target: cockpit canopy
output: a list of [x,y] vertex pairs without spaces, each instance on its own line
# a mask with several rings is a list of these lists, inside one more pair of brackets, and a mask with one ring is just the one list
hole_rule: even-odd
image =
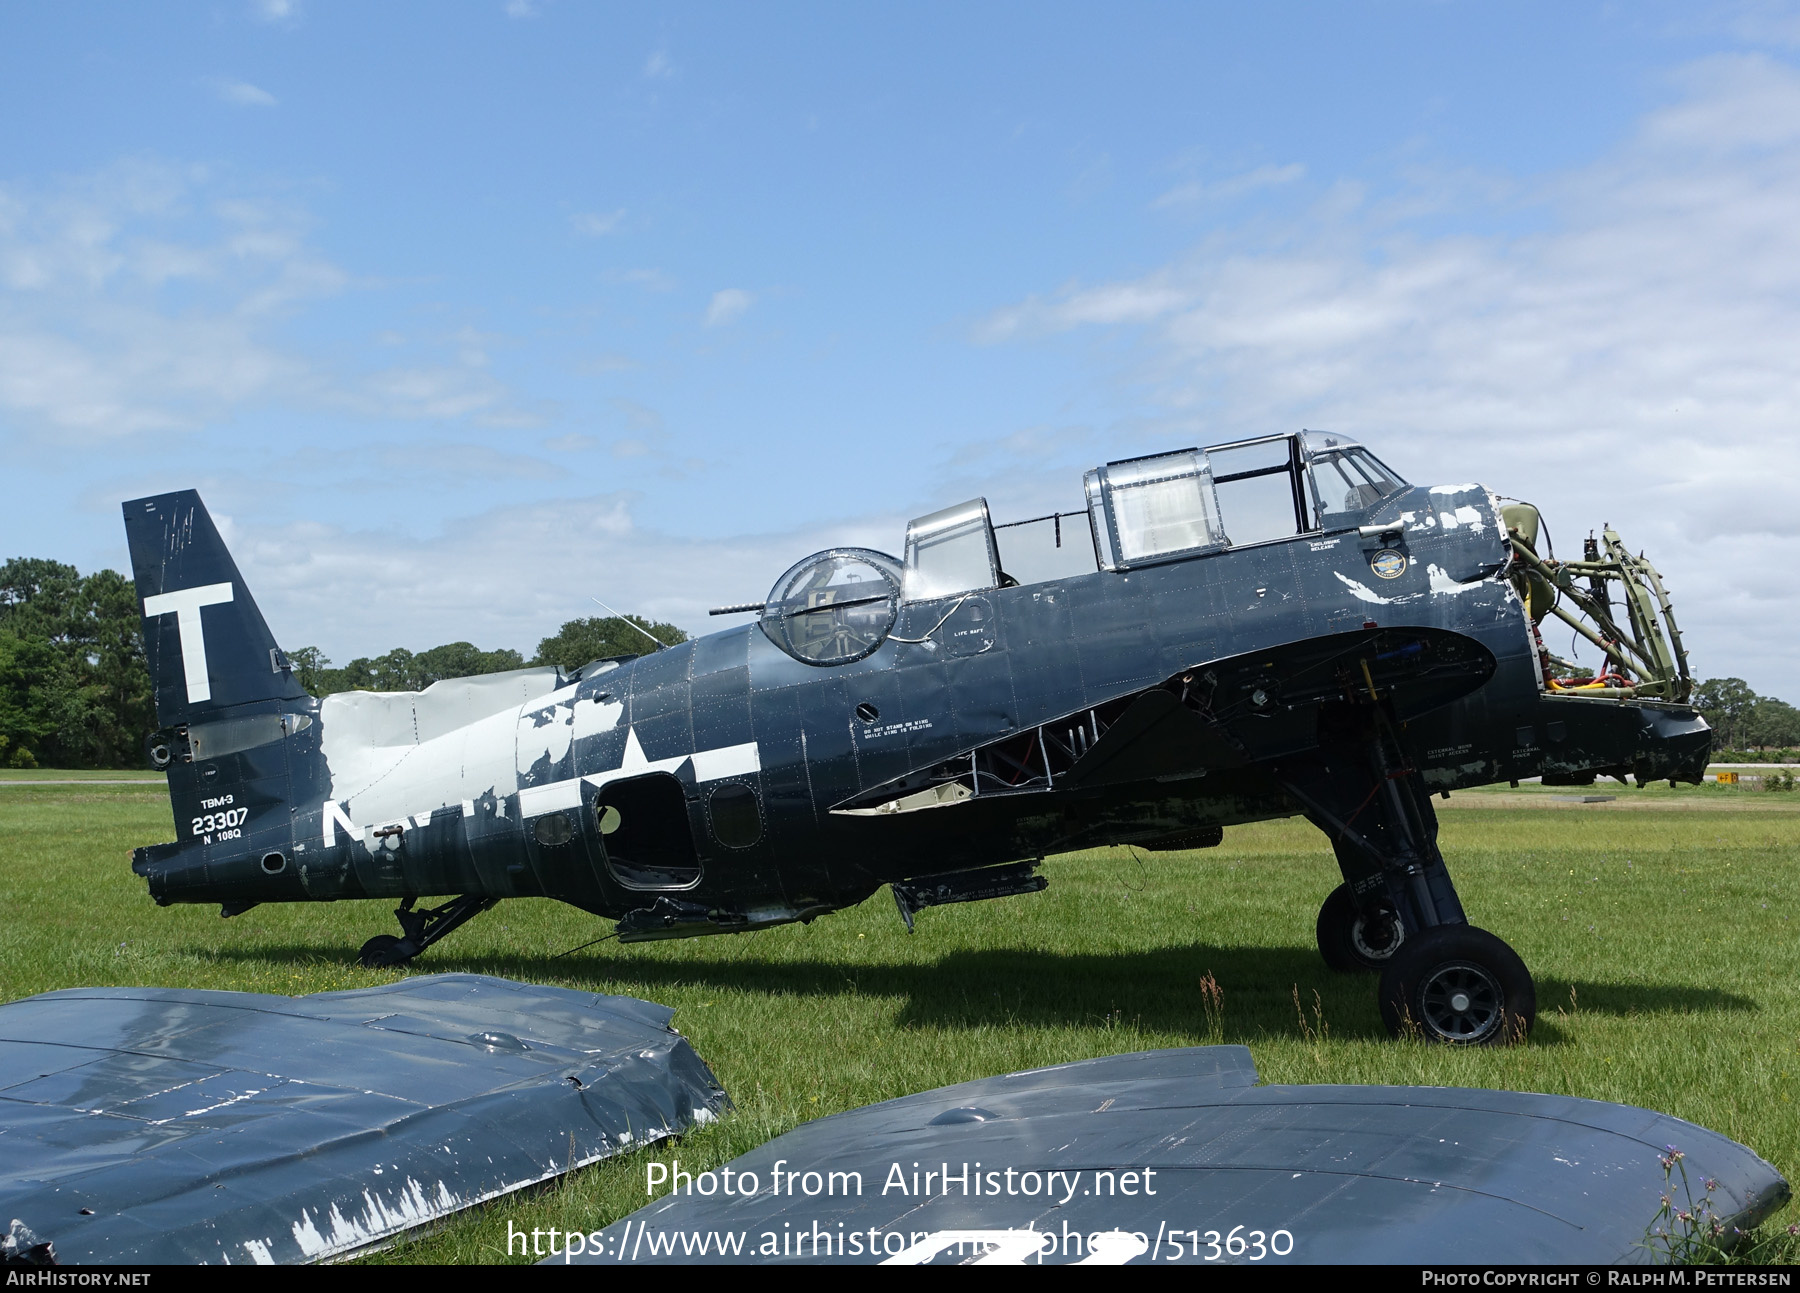
[[1305,430],[1299,437],[1308,468],[1316,505],[1317,529],[1335,529],[1359,524],[1361,517],[1382,501],[1405,488],[1407,483],[1354,440]]
[[1001,573],[997,542],[986,499],[980,498],[913,520],[908,526],[905,544],[904,595],[906,601],[923,601],[999,586]]
[[780,577],[761,610],[761,627],[773,643],[795,659],[818,665],[838,665],[860,659],[878,649],[893,627],[901,594],[902,569],[892,556],[866,549],[844,548],[821,552],[796,564]]
[[1353,439],[1304,431],[1112,462],[1085,474],[1086,509],[994,525],[983,497],[915,519],[907,528],[904,562],[868,549],[834,549],[808,558],[781,576],[762,611],[762,628],[779,648],[807,664],[834,665],[862,658],[879,648],[895,624],[901,604],[968,596],[985,590],[1114,571],[1357,526],[1375,506],[1406,487],[1406,483]]

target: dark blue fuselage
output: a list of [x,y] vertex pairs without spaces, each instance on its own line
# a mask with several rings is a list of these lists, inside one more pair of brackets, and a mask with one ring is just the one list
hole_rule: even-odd
[[[1316,643],[1337,644],[1391,673],[1423,650],[1465,681],[1427,684],[1401,672],[1368,685],[1401,698],[1407,743],[1423,783],[1435,792],[1564,770],[1633,768],[1653,776],[1688,776],[1705,727],[1688,707],[1546,695],[1524,608],[1505,576],[1509,544],[1485,490],[1398,492],[1364,525],[1134,567],[902,604],[890,637],[865,659],[821,667],[784,654],[756,624],[735,628],[567,680],[545,671],[521,679],[519,704],[448,733],[391,738],[394,712],[290,695],[234,706],[229,719],[286,715],[279,738],[170,768],[182,841],[141,851],[138,866],[160,901],[252,902],[431,895],[552,896],[615,919],[666,901],[686,914],[678,933],[755,928],[858,902],[884,883],[1112,843],[1175,841],[1209,829],[1300,812],[1282,763],[1318,748],[1324,691],[1358,687],[1358,669],[1317,663]],[[1218,744],[1149,736],[1107,777],[1081,771],[1080,757],[1135,700],[1161,688],[1182,701]],[[214,828],[219,810],[243,813],[228,835]],[[947,786],[947,801],[918,806],[917,793]],[[418,702],[411,723],[429,727],[434,711]],[[488,777],[481,760],[513,768]]]

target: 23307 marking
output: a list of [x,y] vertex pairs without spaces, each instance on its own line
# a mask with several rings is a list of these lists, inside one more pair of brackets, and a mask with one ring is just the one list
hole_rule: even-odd
[[193,817],[191,829],[193,835],[211,834],[241,826],[246,819],[248,811],[247,807],[239,807]]

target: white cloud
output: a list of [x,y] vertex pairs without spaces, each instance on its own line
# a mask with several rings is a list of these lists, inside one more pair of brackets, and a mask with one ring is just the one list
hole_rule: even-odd
[[[302,447],[270,464],[284,481],[318,474],[356,488],[364,488],[366,483],[404,479],[409,487],[461,484],[471,480],[551,481],[568,476],[566,467],[529,454],[511,453],[489,445],[440,439],[410,439],[404,442],[379,442],[330,448]],[[239,477],[231,487],[242,489],[246,482]]]
[[584,433],[575,432],[543,440],[543,447],[553,452],[562,453],[572,453],[585,452],[599,447],[603,443],[598,437]]
[[[278,640],[288,646],[317,645],[338,662],[404,645],[416,650],[449,641],[470,640],[484,647],[513,646],[530,655],[538,642],[569,619],[594,613],[592,595],[622,610],[676,623],[697,635],[743,621],[708,618],[708,607],[760,598],[783,570],[807,553],[838,545],[891,547],[904,522],[894,516],[819,525],[795,532],[733,536],[707,541],[639,529],[631,518],[632,495],[612,493],[504,507],[455,521],[429,540],[373,530],[352,531],[310,522],[269,529],[238,523],[233,551]],[[216,516],[232,514],[232,499],[223,494],[211,501]],[[383,607],[379,617],[367,615],[370,604]]]
[[655,51],[647,59],[641,72],[645,79],[667,79],[674,74],[674,66],[665,51]]
[[641,287],[649,291],[664,292],[673,290],[677,285],[677,281],[671,276],[660,269],[652,268],[641,268],[616,272],[609,276],[618,281]]
[[600,237],[616,232],[620,227],[626,216],[626,210],[622,208],[604,214],[585,212],[572,214],[569,221],[576,231],[587,236]]
[[1223,203],[1261,189],[1283,186],[1297,182],[1305,176],[1305,167],[1297,163],[1283,165],[1264,165],[1242,174],[1211,182],[1197,180],[1189,181],[1160,195],[1152,204],[1153,209],[1208,203]]
[[219,97],[225,102],[240,106],[263,107],[275,107],[278,101],[271,93],[247,82],[220,79],[214,83],[214,88]]
[[281,341],[282,325],[309,306],[341,296],[353,286],[351,275],[307,245],[304,214],[281,205],[226,192],[204,169],[133,162],[68,181],[53,189],[0,188],[0,424],[49,436],[97,438],[202,427],[253,406],[283,405],[389,418],[469,419],[487,425],[534,425],[540,415],[518,407],[510,389],[487,369],[492,339],[464,330],[418,343],[408,361],[365,372],[328,369]]
[[1532,210],[1477,210],[1484,227],[1529,215],[1533,232],[1476,235],[1414,232],[1392,206],[1349,184],[1324,197],[1312,215],[1284,228],[1217,232],[1190,255],[1133,280],[1072,286],[995,312],[975,330],[980,341],[1040,338],[1087,328],[1136,329],[1122,405],[1155,409],[1168,435],[1199,443],[1306,425],[1358,434],[1415,479],[1470,479],[1540,502],[1565,544],[1609,519],[1666,570],[1699,672],[1745,676],[1765,691],[1800,693],[1791,642],[1800,631],[1800,566],[1788,559],[1800,534],[1793,484],[1800,473],[1800,113],[1800,72],[1765,56],[1714,56],[1683,70],[1671,104],[1647,116],[1629,140],[1584,169],[1529,184]]
[[273,24],[290,24],[297,21],[300,15],[300,6],[297,0],[252,0],[250,8],[253,15],[262,21]]
[[952,454],[946,466],[953,471],[978,469],[990,476],[1004,472],[1022,462],[1038,462],[1066,456],[1072,450],[1087,453],[1094,448],[1093,428],[1083,425],[1026,427],[992,441],[960,446]]
[[1777,45],[1800,46],[1800,7],[1791,0],[1737,0],[1714,9],[1685,14],[1686,23],[1713,29],[1722,16],[1726,28],[1741,38],[1759,45]]
[[753,294],[745,290],[732,288],[718,291],[712,297],[704,318],[704,326],[710,328],[728,325],[743,315],[750,307],[754,300]]
[[623,460],[646,460],[664,477],[679,478],[706,467],[705,460],[681,453],[679,440],[668,431],[663,415],[655,409],[630,399],[615,397],[608,401],[631,435],[610,442],[609,448],[614,457]]
[[204,410],[246,402],[302,377],[302,368],[227,323],[206,320],[166,321],[132,309],[97,312],[81,342],[0,321],[0,406],[63,431],[103,437],[196,426]]
[[508,0],[503,9],[507,17],[514,19],[523,19],[537,17],[540,11],[536,4],[531,0]]
[[506,401],[505,387],[474,365],[464,364],[388,368],[370,375],[346,400],[370,415],[379,416],[452,420],[493,412]]
[[414,442],[381,446],[372,456],[384,475],[404,473],[411,480],[438,478],[454,481],[503,478],[533,480],[551,480],[568,476],[565,468],[528,454],[507,453],[492,446],[462,442]]
[[1159,274],[1137,281],[1109,284],[1094,288],[1066,288],[1059,299],[1049,303],[1034,297],[1019,305],[997,311],[976,327],[975,340],[986,343],[1000,342],[1021,334],[1064,331],[1087,323],[1104,325],[1148,322],[1165,316],[1190,302],[1192,290]]
[[656,410],[640,403],[624,398],[614,398],[609,402],[622,416],[628,427],[635,431],[660,435],[663,431],[665,424],[663,416]]
[[[305,248],[288,213],[247,203],[218,202],[207,208],[207,179],[203,171],[133,163],[107,169],[51,192],[0,189],[0,283],[10,290],[0,298],[0,408],[50,431],[108,435],[193,426],[219,411],[308,385],[307,366],[268,343],[264,334],[271,321],[302,302],[337,294],[347,281],[341,270]],[[166,290],[179,290],[183,308],[163,307]]]

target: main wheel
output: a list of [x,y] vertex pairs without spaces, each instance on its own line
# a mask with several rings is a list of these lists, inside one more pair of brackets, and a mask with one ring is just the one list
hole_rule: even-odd
[[410,943],[397,936],[389,935],[378,935],[367,941],[360,950],[359,959],[364,968],[380,968],[407,964],[415,954]]
[[1348,973],[1381,971],[1404,941],[1404,927],[1397,913],[1385,908],[1377,917],[1367,917],[1358,909],[1349,886],[1344,883],[1332,891],[1320,909],[1316,929],[1319,952],[1330,969]]
[[1535,1021],[1535,988],[1528,970],[1515,952],[1499,937],[1473,926],[1458,924],[1433,927],[1404,942],[1384,968],[1379,987],[1380,1010],[1387,1029],[1396,1036],[1415,1031],[1427,1040],[1454,1045],[1496,1045],[1522,1040]]

